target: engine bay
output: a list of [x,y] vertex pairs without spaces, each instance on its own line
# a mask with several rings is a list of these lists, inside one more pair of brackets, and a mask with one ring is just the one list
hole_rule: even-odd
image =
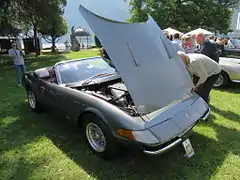
[[95,84],[86,86],[76,87],[76,89],[106,101],[116,106],[120,109],[124,111],[128,114],[132,116],[136,117],[141,115],[136,109],[132,99],[124,83],[119,80],[113,80],[115,81],[110,81],[98,84]]

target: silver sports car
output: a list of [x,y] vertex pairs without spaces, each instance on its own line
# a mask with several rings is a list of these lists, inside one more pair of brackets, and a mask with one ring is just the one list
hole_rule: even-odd
[[[92,151],[104,158],[110,158],[119,154],[120,147],[127,145],[129,147],[135,147],[139,149],[143,152],[150,155],[159,154],[181,143],[190,149],[185,150],[190,157],[192,154],[190,141],[187,138],[190,130],[197,124],[200,119],[205,120],[208,116],[210,112],[208,105],[194,92],[188,91],[185,96],[161,108],[148,112],[139,112],[131,95],[121,78],[114,68],[110,67],[101,57],[93,57],[91,58],[59,62],[52,67],[41,68],[31,72],[26,73],[24,79],[29,105],[34,112],[41,112],[47,109],[64,117],[78,126],[82,131]],[[159,97],[164,99],[160,92]],[[167,87],[167,84],[162,85]]]
[[223,87],[229,84],[229,82],[233,82],[240,83],[240,59],[235,58],[221,57],[219,63],[222,69],[221,75],[220,76],[214,85],[214,87]]
[[[122,23],[102,18],[80,6],[80,10],[108,53],[115,68],[113,68],[100,57],[95,57],[84,59],[59,62],[52,67],[44,68],[29,72],[25,76],[25,84],[30,108],[34,111],[38,112],[45,109],[50,109],[65,116],[68,120],[73,122],[78,125],[83,133],[90,148],[94,153],[103,158],[110,158],[119,154],[122,146],[136,147],[146,154],[153,155],[161,154],[179,144],[182,143],[188,157],[194,156],[194,151],[188,138],[188,134],[191,130],[201,119],[206,120],[210,112],[209,108],[205,101],[192,91],[193,84],[189,75],[185,67],[177,53],[172,51],[173,46],[166,38],[157,24],[150,17],[148,21],[144,23]],[[145,48],[143,46],[140,42],[144,42]]]

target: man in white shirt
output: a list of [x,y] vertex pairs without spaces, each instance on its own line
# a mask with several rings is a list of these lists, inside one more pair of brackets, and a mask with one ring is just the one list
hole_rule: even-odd
[[197,94],[203,98],[205,102],[209,103],[209,96],[210,92],[213,87],[214,84],[218,78],[221,72],[221,68],[219,64],[210,58],[205,55],[201,54],[184,54],[186,53],[180,51],[178,54],[181,58],[186,67],[191,74],[196,76],[199,78],[194,88],[194,90]]
[[13,59],[13,63],[16,71],[16,80],[18,84],[18,87],[21,87],[22,84],[21,79],[22,81],[21,74],[21,70],[23,74],[24,73],[26,72],[25,64],[23,56],[24,56],[24,52],[19,48],[18,48],[16,43],[14,41],[12,44],[12,48],[10,49],[8,53],[9,53],[9,56]]

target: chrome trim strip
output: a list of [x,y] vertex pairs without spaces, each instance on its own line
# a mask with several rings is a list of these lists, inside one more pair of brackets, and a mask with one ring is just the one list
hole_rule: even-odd
[[240,80],[231,80],[231,81],[236,83],[240,83]]
[[182,138],[180,138],[178,139],[167,146],[161,149],[154,151],[143,150],[144,153],[150,155],[155,155],[160,154],[174,147],[180,143],[182,142]]
[[209,117],[211,110],[212,109],[208,108],[207,112],[204,116],[200,118],[202,121],[207,121],[205,120]]

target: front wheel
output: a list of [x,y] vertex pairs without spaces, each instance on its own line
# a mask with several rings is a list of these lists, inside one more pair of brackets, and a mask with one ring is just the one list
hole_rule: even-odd
[[93,153],[100,157],[104,159],[111,159],[115,158],[120,155],[120,147],[114,138],[110,130],[109,129],[102,121],[99,117],[93,114],[88,114],[84,116],[84,135],[87,142],[89,146]]
[[33,112],[37,112],[38,113],[42,112],[42,109],[39,103],[38,102],[36,97],[34,93],[31,89],[28,89],[27,92],[28,103],[30,108]]
[[220,76],[219,77],[215,83],[214,82],[214,87],[217,88],[223,87],[227,85],[228,85],[229,80],[228,76],[225,72],[221,72]]

